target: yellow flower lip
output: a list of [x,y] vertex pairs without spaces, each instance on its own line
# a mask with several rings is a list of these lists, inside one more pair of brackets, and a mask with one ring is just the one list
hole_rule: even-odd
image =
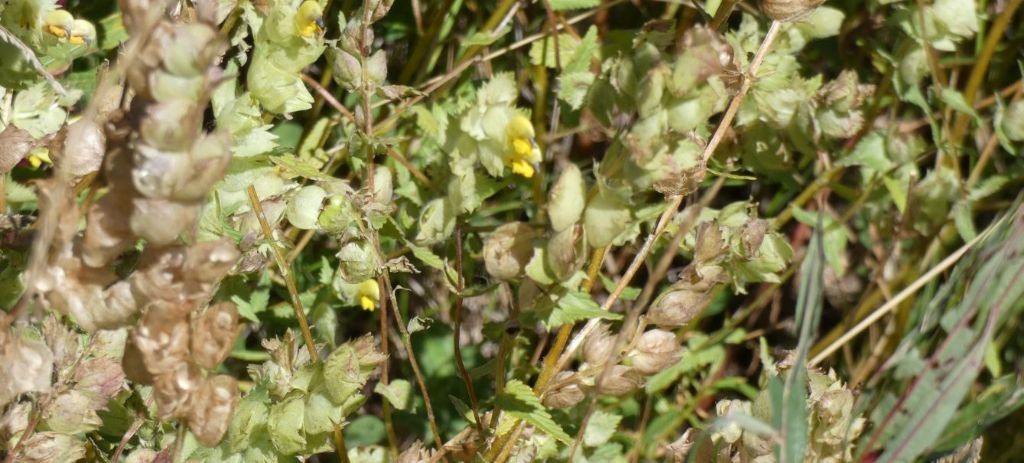
[[303,37],[308,38],[321,35],[325,29],[325,24],[322,15],[322,8],[316,0],[307,0],[301,4],[296,13],[295,21],[299,34]]
[[362,309],[369,311],[374,311],[380,301],[380,293],[379,286],[376,280],[371,278],[360,283],[356,291],[356,296]]

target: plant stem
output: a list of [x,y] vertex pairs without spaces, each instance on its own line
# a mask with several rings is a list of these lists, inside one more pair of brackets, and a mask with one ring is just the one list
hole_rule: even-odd
[[271,248],[280,273],[285,281],[290,297],[290,301],[299,324],[301,332],[312,362],[316,363],[320,361],[304,310],[293,276],[283,252],[276,242],[271,228],[266,218],[254,186],[250,184],[247,191],[253,211]]
[[455,252],[456,256],[455,263],[457,277],[453,319],[453,346],[456,365],[467,390],[476,427],[482,438],[485,434],[482,421],[479,414],[477,398],[470,375],[466,369],[462,355],[461,344],[461,334],[462,314],[464,309],[463,300],[464,283],[463,268],[463,256],[462,225],[458,223],[455,229]]

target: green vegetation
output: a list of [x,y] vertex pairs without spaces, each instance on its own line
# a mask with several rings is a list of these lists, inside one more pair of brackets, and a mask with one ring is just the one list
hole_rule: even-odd
[[1024,284],[1024,161],[1023,1],[950,0],[629,2],[622,0],[276,0],[112,1],[0,0],[0,447],[3,463],[65,461],[353,462],[798,462],[1012,461],[1021,451]]

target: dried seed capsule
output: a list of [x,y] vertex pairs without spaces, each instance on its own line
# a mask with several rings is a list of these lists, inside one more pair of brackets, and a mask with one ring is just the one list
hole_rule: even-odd
[[598,391],[603,394],[610,395],[622,395],[630,393],[639,387],[643,382],[642,377],[638,371],[631,367],[620,365],[615,365],[605,376],[601,382],[597,386]]
[[659,329],[653,329],[642,334],[635,348],[631,354],[633,362],[633,367],[642,373],[648,375],[654,374],[671,365],[677,361],[680,347],[674,333]]
[[225,359],[233,346],[238,329],[238,313],[234,303],[228,302],[223,302],[209,307],[204,313],[193,319],[192,325],[191,348],[192,358],[198,366],[208,369],[213,369]]
[[545,256],[548,265],[558,278],[566,279],[582,267],[586,253],[586,244],[583,238],[583,227],[579,225],[574,225],[554,235],[547,243]]
[[682,281],[670,287],[653,301],[646,320],[656,325],[664,327],[676,327],[683,326],[698,315],[707,307],[711,300],[711,290],[704,285],[695,285],[687,281]]
[[218,444],[226,432],[239,399],[239,392],[237,382],[233,377],[226,375],[218,375],[205,381],[194,394],[188,414],[189,429],[204,446],[212,447]]
[[163,370],[154,380],[154,397],[157,405],[158,415],[161,419],[167,419],[173,417],[185,417],[189,411],[193,395],[197,391],[203,380],[198,368],[190,362],[181,361],[176,363],[168,370]]
[[556,385],[555,389],[548,391],[544,396],[543,403],[546,407],[557,408],[566,408],[573,407],[584,399],[585,395],[583,391],[577,383],[570,379],[577,373],[569,371],[562,371],[552,379],[552,384]]
[[512,222],[498,227],[485,242],[483,251],[486,270],[497,279],[508,280],[513,279],[521,274],[533,255],[533,242],[534,232],[530,226],[521,222]]
[[812,11],[824,2],[824,0],[762,0],[761,4],[761,8],[764,13],[772,19],[780,21],[787,21],[799,18]]
[[607,324],[602,323],[598,325],[594,332],[586,339],[583,349],[584,358],[587,363],[593,365],[600,365],[605,363],[613,355],[615,344],[615,337],[609,333]]

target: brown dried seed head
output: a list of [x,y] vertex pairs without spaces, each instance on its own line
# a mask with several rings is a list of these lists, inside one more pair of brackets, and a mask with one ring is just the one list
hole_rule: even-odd
[[204,446],[211,447],[217,445],[223,437],[231,421],[232,416],[239,399],[239,392],[237,382],[233,377],[226,375],[218,375],[205,381],[194,394],[188,414],[189,429]]
[[597,386],[598,391],[603,394],[610,395],[622,395],[627,394],[635,390],[643,383],[643,379],[639,372],[631,367],[620,365],[615,365],[605,376],[601,382]]
[[653,329],[642,334],[632,354],[633,366],[640,372],[648,375],[656,373],[676,362],[678,358],[680,347],[674,333],[659,329]]
[[608,361],[613,353],[615,345],[615,336],[609,334],[608,325],[601,323],[595,330],[585,341],[583,349],[585,361],[592,365],[601,365]]
[[185,417],[189,410],[194,394],[199,388],[203,380],[199,370],[195,365],[189,362],[182,361],[175,364],[169,369],[162,372],[156,376],[154,383],[154,396],[157,405],[158,415],[161,419],[167,419],[173,417]]
[[709,262],[725,253],[728,249],[728,245],[724,239],[724,230],[719,224],[712,222],[705,222],[698,225],[696,236],[696,243],[694,253],[694,262],[701,263]]
[[239,257],[239,252],[233,243],[228,239],[214,240],[195,244],[188,248],[183,266],[185,277],[192,281],[211,283],[219,282],[235,264]]
[[687,282],[682,282],[672,286],[658,297],[652,304],[647,317],[649,322],[662,327],[676,327],[683,326],[696,317],[707,307],[711,299],[711,292],[700,285],[693,285]]
[[[153,307],[145,314],[130,338],[134,347],[139,352],[145,370],[155,377],[172,370],[179,364],[183,363],[188,359],[189,336],[189,326],[184,317],[175,310]],[[125,365],[125,371],[136,365]]]
[[766,15],[775,20],[782,21],[786,21],[799,18],[809,13],[822,4],[825,0],[762,0],[761,5],[761,9]]
[[555,408],[568,408],[576,405],[584,399],[585,395],[579,384],[571,379],[576,373],[569,371],[563,371],[554,377],[552,384],[557,386],[545,394],[543,398],[543,404],[548,407]]
[[193,319],[192,328],[191,344],[192,358],[201,368],[213,369],[226,358],[232,347],[237,334],[238,320],[238,314],[235,304],[231,302],[223,302],[209,307],[205,312]]
[[521,274],[533,255],[533,246],[532,242],[534,234],[530,226],[521,222],[512,222],[498,227],[486,241],[483,249],[486,271],[497,279],[510,280]]

